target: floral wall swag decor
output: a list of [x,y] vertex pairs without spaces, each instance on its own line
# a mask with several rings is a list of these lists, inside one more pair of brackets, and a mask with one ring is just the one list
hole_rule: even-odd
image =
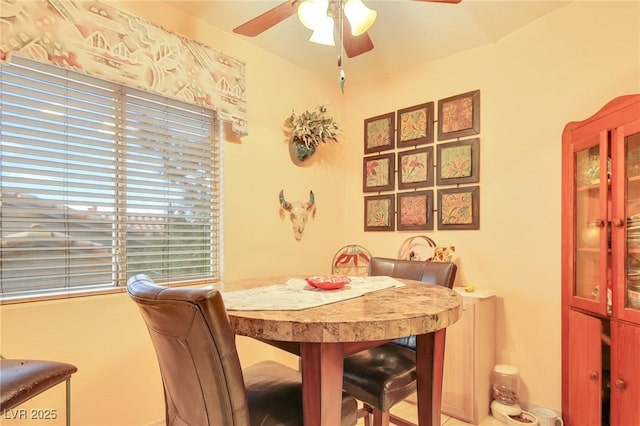
[[313,155],[320,144],[330,142],[337,142],[340,131],[340,125],[328,114],[326,105],[319,105],[313,109],[297,114],[294,110],[284,123],[289,135],[291,148],[297,157],[297,161],[305,161]]

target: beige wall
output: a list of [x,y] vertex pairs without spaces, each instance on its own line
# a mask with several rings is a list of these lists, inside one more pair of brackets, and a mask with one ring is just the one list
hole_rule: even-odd
[[[490,46],[474,49],[449,58],[416,67],[388,79],[350,90],[345,110],[353,112],[354,125],[350,127],[349,139],[361,140],[360,122],[366,117],[476,89],[481,89],[481,226],[479,231],[437,231],[432,236],[439,244],[456,246],[457,261],[460,267],[456,285],[470,284],[497,289],[496,362],[513,364],[520,369],[523,386],[522,398],[536,404],[561,409],[560,270],[561,134],[566,122],[585,119],[616,96],[640,92],[640,5],[636,2],[596,2],[572,3]],[[347,232],[348,240],[363,244],[378,254],[394,256],[403,239],[413,233],[361,233],[362,194],[358,185],[349,186],[347,209],[355,212]],[[362,154],[355,152],[352,180],[358,182],[357,158]]]
[[[246,61],[250,136],[230,139],[225,143],[224,186],[225,279],[287,273],[327,273],[333,253],[348,241],[365,245],[378,255],[395,256],[402,241],[413,233],[364,233],[362,229],[362,121],[370,116],[480,88],[481,94],[481,230],[429,233],[440,244],[455,245],[460,269],[457,285],[469,284],[498,290],[496,360],[520,367],[524,387],[523,400],[560,409],[560,135],[566,122],[586,118],[615,96],[640,92],[640,8],[637,2],[594,2],[578,1],[553,13],[490,46],[478,48],[360,86],[350,85],[345,96],[338,93],[335,81],[323,81],[301,69],[156,2],[118,3],[126,9]],[[56,359],[75,363],[80,368],[73,380],[73,423],[77,425],[142,425],[163,417],[163,400],[155,357],[141,319],[131,302],[123,294],[0,307],[0,352],[9,357]],[[301,109],[327,101],[346,131],[342,142],[322,147],[310,166],[298,167],[290,161],[281,125],[292,108]],[[279,220],[277,197],[282,188],[289,200],[305,199],[313,189],[319,209],[315,220],[309,222],[302,242],[295,241],[289,223]],[[295,360],[269,347],[240,338],[239,345],[243,363],[248,364],[262,358],[277,357],[294,365]],[[62,386],[24,406],[38,408],[56,408],[65,412]],[[20,423],[0,418],[0,424],[15,425]],[[39,420],[38,424],[64,424]]]

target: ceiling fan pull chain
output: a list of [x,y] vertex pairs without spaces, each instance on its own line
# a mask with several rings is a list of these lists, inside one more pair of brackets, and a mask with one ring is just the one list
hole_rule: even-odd
[[339,82],[339,86],[342,93],[344,94],[345,74],[343,65],[344,47],[344,41],[343,37],[344,33],[344,27],[343,23],[344,15],[344,5],[342,0],[338,4],[338,16],[340,36],[340,53],[338,59],[338,66],[340,67]]

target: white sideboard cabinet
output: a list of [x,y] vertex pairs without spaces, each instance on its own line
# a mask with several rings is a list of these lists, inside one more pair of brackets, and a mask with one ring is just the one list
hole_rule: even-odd
[[491,373],[495,364],[495,290],[477,289],[472,292],[466,292],[461,288],[455,288],[463,298],[463,315],[455,324],[447,328],[446,339],[442,399],[442,413],[477,426],[490,413],[491,391]]

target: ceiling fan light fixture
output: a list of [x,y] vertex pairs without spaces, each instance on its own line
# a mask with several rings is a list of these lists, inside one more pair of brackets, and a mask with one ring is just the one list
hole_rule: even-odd
[[297,14],[299,19],[304,26],[311,30],[315,30],[323,25],[327,16],[327,12],[329,4],[329,0],[304,0],[298,5]]
[[365,6],[361,0],[347,0],[344,5],[344,13],[351,27],[351,32],[353,36],[358,36],[364,34],[373,24],[377,16],[377,12]]
[[314,30],[309,40],[311,42],[323,45],[331,46],[335,46],[334,35],[334,20],[330,17],[325,15],[325,18],[323,24]]

